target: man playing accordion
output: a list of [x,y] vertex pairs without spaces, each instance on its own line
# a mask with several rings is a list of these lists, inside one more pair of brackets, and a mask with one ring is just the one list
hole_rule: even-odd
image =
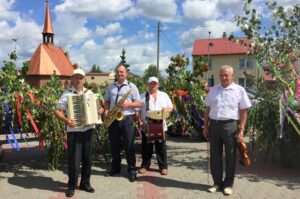
[[[148,80],[148,92],[141,94],[141,97],[143,104],[141,108],[141,112],[138,123],[140,127],[143,127],[142,136],[142,162],[141,166],[138,171],[139,174],[143,174],[149,169],[153,152],[153,144],[155,147],[156,155],[160,172],[163,176],[168,174],[167,155],[166,148],[165,131],[167,131],[167,127],[164,115],[168,115],[173,110],[173,106],[171,100],[167,94],[159,90],[159,82],[157,77],[150,77]],[[154,113],[152,116],[150,119],[150,113]],[[157,113],[157,117],[156,118],[155,113]],[[164,134],[161,136],[159,135]]]
[[[66,197],[72,197],[76,188],[77,188],[77,183],[80,165],[80,160],[82,160],[81,179],[80,186],[79,188],[87,192],[93,193],[94,191],[90,184],[90,179],[92,163],[92,154],[93,134],[93,130],[95,127],[95,125],[82,125],[78,124],[74,118],[69,118],[65,116],[65,112],[67,112],[68,108],[68,96],[76,94],[93,94],[93,92],[83,87],[85,80],[85,72],[81,69],[74,69],[71,79],[71,86],[65,90],[59,100],[55,111],[55,115],[62,121],[66,123],[67,127],[67,133],[68,155],[68,188],[66,192]],[[98,108],[98,114],[103,113],[103,108]]]

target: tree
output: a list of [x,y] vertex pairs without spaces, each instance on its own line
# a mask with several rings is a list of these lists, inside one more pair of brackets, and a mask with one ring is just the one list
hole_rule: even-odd
[[119,64],[120,64],[124,65],[127,69],[129,72],[129,69],[130,65],[126,63],[126,55],[125,57],[126,52],[124,48],[123,47],[122,54],[120,56],[121,60]]
[[90,72],[101,73],[102,73],[102,69],[101,71],[100,66],[96,66],[96,64],[93,64],[92,68]]
[[[7,130],[11,129],[16,132],[21,132],[25,134],[32,132],[35,133],[40,143],[40,147],[46,147],[47,152],[48,168],[53,170],[58,168],[59,160],[63,154],[64,148],[64,144],[66,144],[65,135],[65,124],[58,120],[53,113],[53,112],[56,107],[57,100],[61,94],[61,85],[59,79],[55,74],[51,76],[51,79],[43,87],[38,90],[32,88],[29,84],[24,81],[29,66],[28,62],[25,62],[20,73],[16,70],[16,64],[17,56],[15,52],[14,52],[9,55],[10,61],[4,61],[4,65],[0,74],[0,83],[1,87],[0,96],[0,106],[1,114],[7,118],[6,122],[3,126],[3,133],[12,133]],[[21,138],[25,137],[23,134]],[[17,147],[16,141],[15,146]]]
[[171,120],[173,124],[173,128],[177,129],[177,128],[181,129],[181,134],[184,135],[186,134],[186,130],[191,131],[194,127],[198,133],[202,129],[203,121],[201,115],[203,118],[205,105],[203,100],[205,95],[205,90],[201,88],[204,87],[204,83],[199,81],[199,70],[195,70],[191,73],[187,68],[189,64],[189,60],[183,55],[178,54],[170,58],[171,62],[166,70],[168,74],[168,79],[161,84],[164,89],[169,95],[174,103],[174,107],[175,111],[171,115]]
[[[248,52],[254,54],[258,67],[264,70],[267,74],[276,79],[272,86],[263,81],[258,81],[258,92],[257,99],[259,102],[250,110],[248,124],[249,126],[253,127],[261,146],[261,149],[265,154],[266,159],[278,151],[278,146],[283,144],[286,146],[292,147],[295,140],[296,131],[300,136],[300,108],[296,108],[299,104],[299,91],[300,80],[299,76],[300,66],[300,42],[299,38],[300,32],[300,4],[286,8],[279,6],[274,2],[267,2],[266,5],[270,15],[269,19],[264,21],[267,26],[263,26],[263,15],[257,12],[255,8],[251,8],[251,4],[252,0],[246,0],[244,6],[244,16],[237,16],[236,20],[241,29],[250,40],[252,44],[246,44],[240,41],[241,45],[249,46],[251,50]],[[286,118],[290,125],[283,125]],[[288,126],[286,132],[283,132],[284,126]],[[294,154],[289,152],[282,155]],[[234,40],[233,35],[229,38]],[[280,111],[277,110],[280,106]],[[290,149],[292,151],[298,151]]]
[[148,66],[148,67],[144,72],[144,74],[143,79],[145,83],[146,83],[149,77],[154,76],[159,77],[157,78],[162,79],[160,72],[157,72],[157,66],[152,64]]

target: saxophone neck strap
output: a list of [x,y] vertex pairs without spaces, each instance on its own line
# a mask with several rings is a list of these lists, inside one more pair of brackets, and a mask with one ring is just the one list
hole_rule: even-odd
[[[128,84],[123,84],[122,85],[118,86],[120,85],[117,85],[117,91],[118,89],[117,94],[115,101],[115,104],[117,104],[119,96],[119,93],[122,87]],[[130,82],[128,81],[129,88],[130,87],[131,88]]]

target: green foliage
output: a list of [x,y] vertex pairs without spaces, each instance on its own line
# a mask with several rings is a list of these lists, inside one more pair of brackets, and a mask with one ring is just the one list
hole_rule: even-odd
[[122,54],[120,56],[121,60],[119,64],[120,64],[124,65],[127,69],[129,72],[129,69],[130,65],[126,63],[126,55],[125,57],[126,52],[124,48],[122,51]]
[[260,83],[258,87],[257,98],[259,101],[256,105],[251,108],[249,112],[247,123],[248,128],[252,127],[254,132],[256,132],[257,140],[259,143],[260,150],[264,153],[264,157],[267,159],[277,152],[278,152],[278,144],[279,131],[280,127],[279,124],[279,113],[278,106],[279,108],[280,90],[281,88],[276,85],[271,85],[267,86],[263,83]]
[[[273,3],[267,2],[266,5],[270,15],[267,26],[263,28],[262,15],[255,8],[251,8],[251,1],[249,0],[244,3],[244,16],[237,16],[236,20],[241,29],[251,41],[250,47],[251,51],[249,52],[254,54],[257,62],[257,66],[265,71],[269,76],[276,78],[272,86],[266,82],[259,82],[258,87],[258,98],[259,103],[250,110],[249,120],[247,125],[253,127],[257,134],[257,138],[261,144],[261,149],[265,152],[266,156],[272,155],[278,145],[279,125],[279,102],[281,96],[285,96],[284,107],[286,110],[290,108],[297,114],[294,108],[297,103],[299,95],[299,79],[300,63],[299,59],[300,55],[300,42],[299,38],[300,32],[300,3],[286,9],[274,2]],[[286,132],[285,135],[287,135],[292,132]],[[267,88],[271,86],[273,88]]]
[[132,73],[129,73],[127,78],[128,80],[129,81],[135,84],[137,87],[140,93],[142,93],[146,91],[147,89],[146,81],[145,83],[143,79],[144,78],[142,78],[139,76]]
[[95,63],[92,67],[91,71],[89,72],[96,73],[102,73],[103,72],[100,68],[100,66],[96,66]]
[[168,79],[167,79],[161,83],[162,86],[172,99],[175,107],[176,111],[171,114],[171,120],[173,124],[188,128],[186,130],[191,130],[194,128],[198,129],[197,123],[200,122],[195,116],[194,114],[196,111],[199,116],[203,116],[203,112],[205,108],[204,103],[205,92],[203,88],[204,84],[198,78],[199,74],[199,70],[194,70],[192,73],[186,69],[188,68],[189,60],[183,55],[176,54],[178,55],[171,57],[171,62],[166,70],[168,74]]
[[[26,134],[35,132],[33,127],[28,118],[29,114],[25,109],[28,109],[39,130],[40,136],[38,137],[40,143],[45,142],[47,151],[48,167],[50,169],[56,169],[63,150],[64,126],[54,115],[53,112],[56,106],[56,103],[61,93],[61,86],[57,76],[54,74],[49,82],[45,86],[38,90],[34,89],[28,84],[24,80],[29,67],[29,63],[25,62],[20,72],[16,70],[15,62],[18,58],[14,52],[10,54],[10,61],[4,61],[4,65],[0,74],[0,84],[2,89],[8,92],[0,92],[0,96],[1,106],[2,114],[7,114],[4,107],[7,102],[13,115],[11,126],[15,127],[18,126],[22,132]],[[17,104],[20,104],[20,108],[21,118],[18,116]],[[22,97],[17,99],[16,95]],[[25,100],[23,102],[20,98]]]
[[147,82],[149,77],[154,76],[160,78],[158,79],[162,79],[161,75],[159,71],[157,71],[157,66],[152,64],[150,65],[149,65],[147,69],[144,72],[143,80],[146,84]]
[[59,165],[59,160],[63,153],[64,149],[64,142],[66,142],[65,124],[55,117],[54,112],[56,105],[57,101],[61,95],[63,90],[60,83],[58,76],[54,74],[48,82],[44,86],[40,88],[36,94],[37,98],[40,99],[40,104],[39,110],[37,110],[37,118],[39,118],[39,127],[41,135],[41,139],[45,140],[46,147],[48,156],[47,155],[48,163],[48,168],[52,170],[57,169]]

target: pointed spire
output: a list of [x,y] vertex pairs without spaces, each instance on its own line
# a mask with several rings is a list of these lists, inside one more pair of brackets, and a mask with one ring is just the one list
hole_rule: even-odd
[[49,6],[48,1],[49,0],[46,0],[46,10],[44,24],[43,33],[42,31],[43,37],[43,43],[49,43],[53,44],[53,34],[54,36],[52,25],[51,19]]

